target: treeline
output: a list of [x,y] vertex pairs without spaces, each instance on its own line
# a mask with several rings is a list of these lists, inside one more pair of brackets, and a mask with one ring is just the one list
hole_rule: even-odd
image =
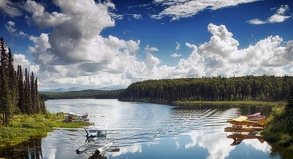
[[25,67],[25,75],[23,76],[22,68],[19,64],[17,67],[17,72],[14,67],[12,54],[11,49],[6,46],[4,39],[0,37],[1,56],[0,77],[0,116],[2,121],[2,125],[9,126],[11,118],[13,117],[13,114],[27,114],[29,115],[39,113],[46,113],[46,109],[45,104],[43,99],[41,99],[38,93],[38,80],[34,77],[34,73],[29,74]]
[[172,79],[150,80],[135,83],[131,84],[128,88],[121,92],[118,99],[122,101],[139,101],[162,102],[182,101],[186,100],[193,101],[239,101],[248,100],[271,101],[283,101],[289,93],[289,89],[293,82],[293,77],[287,75],[283,77],[267,76],[266,75],[260,76],[251,76],[233,77],[228,78],[222,77],[216,77],[190,78]]
[[42,92],[41,94],[46,100],[55,99],[93,99],[93,98],[98,99],[116,99],[118,98],[118,94],[122,91],[120,90],[81,90],[83,91],[78,91],[60,92]]

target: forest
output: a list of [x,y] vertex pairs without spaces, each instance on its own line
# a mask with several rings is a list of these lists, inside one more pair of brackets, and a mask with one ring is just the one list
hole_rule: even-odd
[[41,92],[40,94],[43,96],[45,100],[56,99],[87,99],[91,98],[100,99],[117,99],[119,94],[121,90],[84,90],[80,91],[76,91],[60,92]]
[[270,76],[263,75],[263,76],[251,76],[233,77],[228,78],[219,76],[219,77],[186,78],[170,79],[150,80],[134,83],[128,86],[128,88],[120,92],[118,99],[121,101],[135,101],[158,102],[187,101],[243,101],[247,100],[268,101],[285,101],[290,91],[290,87],[293,82],[293,77],[287,75],[282,77]]
[[38,92],[38,79],[35,77],[33,72],[29,73],[26,67],[23,75],[22,67],[19,64],[15,70],[14,66],[12,53],[10,48],[8,48],[3,38],[0,37],[1,60],[0,73],[0,96],[1,94],[0,101],[0,121],[3,126],[8,126],[11,122],[13,115],[18,114],[25,114],[29,115],[41,113],[46,113],[46,109],[44,100],[40,96]]

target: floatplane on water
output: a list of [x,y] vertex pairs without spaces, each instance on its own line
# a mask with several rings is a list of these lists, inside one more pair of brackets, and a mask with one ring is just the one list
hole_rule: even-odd
[[233,139],[233,143],[230,145],[236,145],[240,144],[243,140],[248,139],[257,139],[262,143],[264,142],[264,138],[261,136],[260,136],[258,132],[262,130],[266,123],[266,117],[264,116],[259,112],[251,115],[246,115],[244,116],[237,114],[239,116],[236,118],[227,120],[228,124],[229,123],[233,125],[230,127],[225,127],[225,132],[232,132],[232,134],[228,135],[227,138],[229,138]]
[[[262,113],[261,112],[257,112],[259,113],[255,113],[250,115],[244,115],[246,116],[248,120],[254,121],[258,121],[263,118],[265,118],[265,116],[260,114]],[[237,113],[237,116],[240,117],[241,115]]]
[[260,127],[264,127],[265,123],[266,123],[266,119],[265,116],[264,116],[258,120],[249,120],[247,116],[239,116],[238,118],[234,118],[234,119],[227,120],[228,123],[232,124],[232,128],[236,129],[240,129],[244,126],[249,127],[253,127],[255,128]]
[[[95,153],[99,155],[100,155],[106,151],[111,151],[111,152],[119,150],[119,149],[113,147],[112,149],[113,142],[104,143],[101,145],[98,144],[98,141],[101,141],[102,139],[106,139],[107,134],[119,134],[119,131],[139,130],[142,130],[139,128],[133,128],[109,129],[105,128],[107,129],[84,129],[86,133],[86,135],[84,135],[86,139],[85,140],[85,144],[76,149],[76,153],[79,154],[80,154],[89,150],[93,148],[91,147],[95,147],[96,148]],[[107,140],[103,140],[104,142]]]

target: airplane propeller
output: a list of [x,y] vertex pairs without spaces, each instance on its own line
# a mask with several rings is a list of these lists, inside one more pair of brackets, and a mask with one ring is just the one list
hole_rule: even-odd
[[85,128],[86,135],[87,133],[85,143],[88,141],[89,134],[87,130]]
[[86,134],[89,135],[88,131],[85,129]]

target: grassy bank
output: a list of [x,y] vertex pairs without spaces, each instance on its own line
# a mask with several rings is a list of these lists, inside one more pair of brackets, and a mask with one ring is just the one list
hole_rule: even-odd
[[282,156],[282,158],[291,159],[293,158],[293,110],[292,108],[288,108],[287,104],[286,107],[273,107],[271,115],[268,119],[263,131],[261,133],[262,135],[265,139],[272,147],[272,156],[274,156],[278,154]]
[[274,102],[260,101],[175,101],[171,103],[173,104],[171,105],[180,106],[188,106],[205,105],[226,105],[241,106],[246,105],[263,106],[282,106],[286,104],[286,103],[282,101],[278,102]]
[[52,114],[48,113],[45,115],[38,114],[30,116],[26,115],[15,115],[12,120],[11,125],[10,127],[0,127],[0,148],[16,145],[21,143],[22,142],[29,140],[30,137],[44,137],[48,134],[46,133],[52,131],[53,126],[54,127],[73,128],[83,127],[91,124],[88,122],[72,122],[68,123],[62,122],[63,117],[61,116],[56,116],[56,114]]

